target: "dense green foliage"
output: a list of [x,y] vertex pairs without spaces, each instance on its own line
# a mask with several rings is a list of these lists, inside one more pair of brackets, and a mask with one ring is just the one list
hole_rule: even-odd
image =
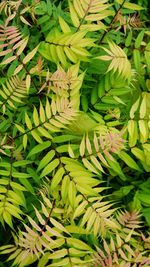
[[150,47],[149,0],[130,1],[126,0],[27,0],[19,0],[11,1],[2,0],[0,4],[0,159],[0,266],[75,267],[125,267],[150,266],[150,236],[149,232],[150,222],[150,133]]

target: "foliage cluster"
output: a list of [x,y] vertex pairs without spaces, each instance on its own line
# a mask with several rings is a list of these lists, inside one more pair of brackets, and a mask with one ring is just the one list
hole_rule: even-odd
[[2,0],[0,6],[0,165],[0,266],[75,267],[125,267],[150,266],[150,236],[149,232],[150,222],[150,114],[150,27],[148,19],[149,0],[130,1],[126,0],[27,0]]

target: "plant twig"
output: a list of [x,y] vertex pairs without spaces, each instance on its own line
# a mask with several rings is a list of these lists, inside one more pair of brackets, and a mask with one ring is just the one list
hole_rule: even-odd
[[101,44],[103,40],[106,35],[112,28],[112,25],[115,19],[122,8],[126,1],[127,0],[123,0],[123,1],[119,8],[116,12],[114,17],[112,19],[108,27],[109,29],[109,31],[108,32],[106,31],[105,31],[100,39],[99,38],[98,44],[100,45]]

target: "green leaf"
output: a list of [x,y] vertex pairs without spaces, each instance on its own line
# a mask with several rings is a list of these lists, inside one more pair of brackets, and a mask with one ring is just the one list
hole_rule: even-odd
[[30,131],[32,128],[32,124],[30,119],[27,113],[25,113],[25,121],[28,128]]
[[55,155],[55,151],[53,150],[50,151],[44,156],[40,162],[38,167],[37,170],[38,171],[39,171],[45,167],[50,161],[51,163],[51,161]]
[[23,179],[29,178],[32,176],[30,174],[19,172],[14,172],[13,170],[12,175],[13,177]]
[[93,251],[91,247],[84,242],[78,239],[74,238],[68,238],[67,241],[68,244],[80,250],[82,250]]
[[52,180],[51,185],[51,190],[54,190],[60,182],[61,181],[63,176],[65,172],[64,168],[62,167],[60,168],[59,168],[57,172],[55,174]]
[[108,163],[111,169],[115,171],[120,177],[121,179],[125,181],[127,179],[122,170],[119,164],[115,159],[111,160],[107,158]]
[[28,155],[27,158],[29,158],[36,154],[41,152],[49,147],[50,147],[51,143],[50,141],[47,141],[41,144],[39,144],[32,149],[31,150]]
[[67,249],[63,248],[63,249],[57,251],[53,253],[49,256],[49,259],[58,259],[63,258],[68,254]]
[[150,199],[149,194],[144,193],[140,192],[138,195],[138,197],[141,202],[144,206],[150,206]]
[[59,164],[59,159],[55,159],[45,167],[42,172],[40,176],[41,178],[51,173]]
[[127,3],[127,1],[124,5],[124,7],[130,9],[130,10],[139,11],[145,9],[141,6],[133,3]]
[[18,167],[25,166],[32,163],[32,161],[26,160],[19,160],[21,161],[17,161],[13,163],[13,167]]
[[70,204],[72,207],[73,209],[75,207],[75,203],[76,195],[77,191],[76,193],[77,190],[76,189],[75,183],[72,181],[70,181],[68,192],[68,196]]
[[129,167],[134,169],[140,172],[141,172],[141,170],[139,166],[137,164],[132,158],[132,157],[127,154],[126,152],[122,151],[119,153],[119,156]]
[[61,231],[62,231],[70,235],[66,228],[60,223],[53,218],[50,218],[50,222],[58,229]]

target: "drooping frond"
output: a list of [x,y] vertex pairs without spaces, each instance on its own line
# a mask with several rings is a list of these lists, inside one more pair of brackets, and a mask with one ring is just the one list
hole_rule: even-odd
[[59,168],[55,173],[52,179],[51,186],[50,184],[51,193],[58,191],[61,195],[62,199],[62,203],[66,203],[65,206],[69,205],[70,215],[76,221],[77,218],[81,218],[79,226],[85,227],[88,232],[94,233],[96,236],[100,234],[103,236],[105,235],[107,228],[118,229],[118,223],[111,217],[116,209],[111,207],[113,206],[113,203],[103,200],[103,198],[100,194],[105,188],[101,187],[99,190],[97,187],[100,182],[99,180],[93,177],[93,175],[89,169],[88,170],[82,165],[75,160],[65,157],[61,157],[58,162]]
[[[18,0],[12,1],[13,0],[6,1],[8,0],[2,0],[2,2],[0,4],[0,13],[2,14],[4,13],[7,18],[5,21],[5,25],[7,25],[14,19],[19,15],[20,22],[29,26],[31,26],[31,25],[25,17],[25,13],[29,11],[30,10],[30,6],[28,5],[24,5],[22,2],[22,0]],[[21,11],[19,11],[20,7],[22,7]]]
[[[70,159],[61,155],[59,147],[54,148],[53,139],[51,145],[51,142],[46,142],[42,144],[35,146],[33,150],[32,149],[27,157],[31,159],[36,153],[40,153],[44,150],[48,151],[38,165],[37,172],[41,179],[44,177],[47,177],[49,185],[49,192],[52,197],[55,191],[56,200],[57,202],[57,196],[62,196],[58,203],[67,208],[67,212],[70,216],[76,223],[77,218],[81,218],[80,224],[81,228],[86,227],[87,231],[92,233],[96,236],[101,234],[103,236],[105,235],[107,228],[118,229],[118,223],[111,217],[116,209],[117,208],[111,208],[113,205],[113,203],[102,199],[104,198],[100,194],[106,187],[96,187],[102,182],[93,176],[92,172],[74,159]],[[52,144],[52,149],[49,149]],[[44,191],[47,190],[45,187]]]
[[108,201],[106,201],[102,200],[102,197],[90,197],[88,198],[84,196],[83,197],[82,201],[77,204],[79,205],[75,210],[73,219],[80,218],[81,218],[81,221],[80,226],[82,227],[86,227],[87,232],[91,232],[96,236],[100,236],[104,237],[106,235],[107,229],[111,229],[114,230],[119,229],[119,224],[112,218],[113,214],[116,210],[116,208],[112,208],[113,204]]
[[127,56],[123,50],[117,45],[113,42],[112,41],[110,42],[109,40],[108,45],[109,43],[109,49],[103,47],[103,48],[108,55],[104,56],[96,57],[98,58],[105,61],[111,61],[111,62],[108,68],[107,72],[108,72],[112,70],[114,71],[112,72],[116,72],[117,71],[119,75],[121,75],[126,79],[130,79],[131,75],[131,65],[129,61],[128,60]]
[[129,266],[129,267],[133,266],[137,267],[138,266],[150,266],[149,253],[149,244],[147,246],[147,242],[149,243],[149,237],[147,238],[141,234],[142,221],[140,218],[141,216],[138,211],[130,212],[126,211],[124,212],[120,212],[117,217],[120,225],[123,227],[123,231],[119,231],[112,236],[110,236],[109,241],[105,240],[103,242],[103,246],[100,248],[97,247],[97,252],[95,255],[95,264],[101,264],[101,266],[118,266],[116,267],[125,266]]

